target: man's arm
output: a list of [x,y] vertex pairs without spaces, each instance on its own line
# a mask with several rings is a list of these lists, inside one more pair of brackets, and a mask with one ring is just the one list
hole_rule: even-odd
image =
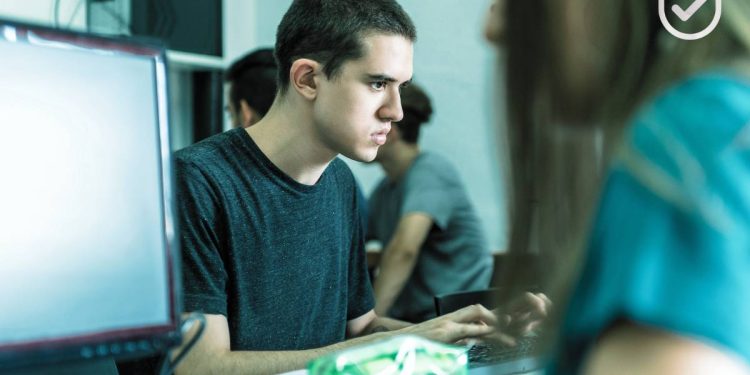
[[378,316],[373,309],[367,313],[360,317],[349,321],[347,324],[347,336],[348,338],[365,336],[373,333],[394,331],[411,326],[412,324],[407,322]]
[[[377,333],[320,348],[297,351],[230,351],[230,335],[227,320],[223,315],[206,314],[206,326],[201,337],[177,368],[176,373],[180,375],[189,374],[275,374],[304,368],[310,360],[352,346],[369,343],[387,337],[385,333]],[[193,335],[197,327],[186,335],[184,342]]]
[[380,269],[374,284],[374,291],[376,303],[375,311],[378,315],[385,316],[390,309],[409,278],[416,263],[421,248],[433,224],[432,218],[424,213],[409,213],[401,218],[390,241],[383,252],[380,262]]
[[[376,332],[339,343],[320,348],[297,351],[230,351],[230,334],[226,318],[222,315],[206,315],[206,326],[202,336],[177,368],[177,374],[274,374],[304,368],[310,360],[350,347],[374,342],[401,334],[413,334],[441,342],[452,343],[463,339],[483,336],[494,333],[497,321],[494,313],[478,305],[474,305],[426,322],[390,332]],[[366,330],[371,327],[386,326],[396,321],[389,319],[382,320],[372,310],[361,317],[348,321],[347,330],[350,336],[365,334]],[[194,333],[196,327],[186,335],[185,343]]]

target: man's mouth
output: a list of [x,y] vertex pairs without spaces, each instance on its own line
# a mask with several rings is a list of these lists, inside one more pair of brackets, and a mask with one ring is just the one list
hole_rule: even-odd
[[387,135],[390,130],[390,125],[382,130],[372,134],[370,138],[374,141],[373,142],[380,146],[384,145],[385,144],[387,139]]

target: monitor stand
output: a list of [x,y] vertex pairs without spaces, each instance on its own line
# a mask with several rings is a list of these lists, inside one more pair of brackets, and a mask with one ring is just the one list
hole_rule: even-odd
[[0,375],[89,375],[100,374],[103,375],[118,375],[118,371],[115,364],[114,360],[110,359],[97,359],[84,361],[49,365],[10,370],[0,370]]

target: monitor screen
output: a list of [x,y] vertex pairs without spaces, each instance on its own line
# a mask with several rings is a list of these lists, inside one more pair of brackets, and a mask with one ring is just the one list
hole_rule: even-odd
[[143,355],[161,351],[179,340],[177,257],[173,211],[167,108],[166,68],[163,49],[152,46],[0,21],[0,228],[0,302],[0,368],[64,359]]

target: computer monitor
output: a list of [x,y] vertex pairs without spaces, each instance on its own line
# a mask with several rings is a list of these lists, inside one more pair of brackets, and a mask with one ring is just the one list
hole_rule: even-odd
[[167,76],[164,49],[147,44],[38,27],[0,20],[0,221],[0,369],[78,359],[147,355],[163,351],[179,342],[179,281],[168,122]]

